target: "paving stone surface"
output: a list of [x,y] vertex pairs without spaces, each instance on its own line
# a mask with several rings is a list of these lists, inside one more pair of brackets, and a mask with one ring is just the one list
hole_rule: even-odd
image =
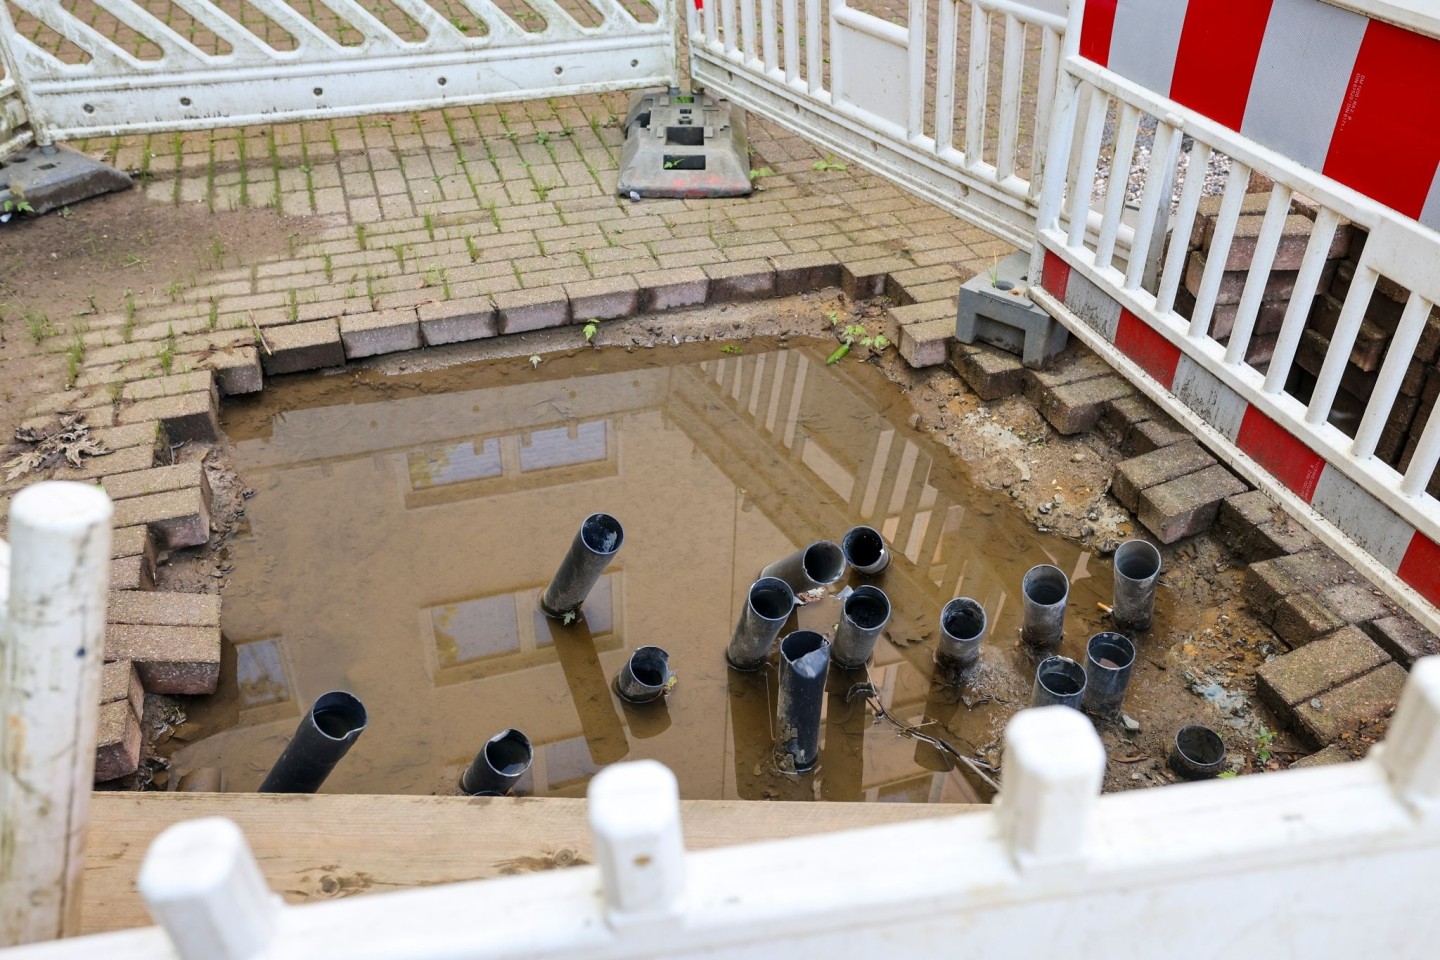
[[139,765],[142,742],[142,732],[138,718],[128,700],[121,699],[102,704],[100,710],[94,779],[97,783],[117,779],[135,772]]
[[1392,662],[1296,707],[1297,728],[1304,738],[1317,748],[1334,743],[1347,735],[1353,736],[1373,724],[1386,720],[1395,708],[1407,676],[1405,669]]
[[107,627],[105,656],[107,660],[132,660],[147,693],[192,695],[213,693],[218,682],[221,654],[221,636],[219,627],[173,626],[112,624]]
[[1215,464],[1215,459],[1194,441],[1185,441],[1119,463],[1112,478],[1111,492],[1120,503],[1132,512],[1138,511],[1141,492],[1153,486],[1199,471]]
[[1227,497],[1244,491],[1247,485],[1222,467],[1217,465],[1146,489],[1140,495],[1138,516],[1141,522],[1161,543],[1168,544],[1206,530],[1213,524],[1221,502]]
[[1388,654],[1356,627],[1347,626],[1292,652],[1271,660],[1261,666],[1256,673],[1259,693],[1277,710],[1284,711],[1365,674],[1391,661]]
[[1409,616],[1398,615],[1375,620],[1364,625],[1364,629],[1394,660],[1408,670],[1418,658],[1426,656],[1440,655],[1440,639]]
[[1027,371],[1019,357],[984,344],[964,344],[952,340],[949,351],[951,365],[982,400],[991,401],[1021,393],[1025,387]]

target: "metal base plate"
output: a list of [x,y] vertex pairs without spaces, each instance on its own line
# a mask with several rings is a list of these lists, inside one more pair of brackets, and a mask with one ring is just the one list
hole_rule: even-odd
[[37,215],[106,193],[128,189],[133,185],[132,179],[121,171],[64,146],[52,148],[30,147],[16,152],[0,162],[0,200],[26,201]]
[[702,93],[686,94],[673,90],[658,92],[641,92],[633,98],[625,123],[626,140],[622,152],[617,189],[619,194],[640,198],[700,198],[746,196],[752,192],[744,112],[727,101]]

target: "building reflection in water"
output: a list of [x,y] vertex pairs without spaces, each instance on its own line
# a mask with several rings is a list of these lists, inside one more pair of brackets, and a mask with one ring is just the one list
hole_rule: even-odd
[[[481,374],[464,370],[362,383],[342,393],[322,378],[302,378],[225,413],[244,479],[259,491],[247,506],[250,531],[233,545],[236,568],[224,604],[225,632],[236,648],[221,694],[192,711],[202,736],[176,752],[177,767],[224,767],[233,789],[253,789],[310,701],[330,688],[352,689],[368,704],[371,727],[325,788],[342,792],[448,793],[485,738],[510,725],[525,730],[537,747],[522,792],[579,796],[596,769],[623,758],[654,757],[674,768],[686,797],[936,801],[972,800],[974,786],[940,757],[875,721],[851,689],[867,672],[834,672],[827,688],[821,762],[811,775],[785,776],[771,759],[774,671],[741,676],[726,668],[722,653],[749,585],[762,565],[818,538],[836,539],[855,523],[871,523],[891,542],[896,561],[879,580],[896,612],[868,674],[890,714],[973,753],[993,746],[1004,720],[1028,697],[1029,664],[1012,642],[1018,614],[1007,593],[1034,562],[1053,562],[1078,573],[1075,609],[1090,607],[1079,548],[1035,534],[993,494],[975,490],[954,460],[905,425],[910,412],[892,386],[864,363],[827,367],[819,349],[796,348],[671,365],[616,355],[616,368],[590,374],[573,361],[556,361],[502,386],[476,385]],[[626,546],[592,592],[581,623],[563,626],[540,615],[536,600],[584,516],[600,509],[622,519]],[[960,593],[982,600],[994,626],[974,692],[931,689],[934,624],[943,602]],[[631,649],[648,643],[667,648],[680,683],[666,705],[634,710],[615,698],[610,683]],[[790,626],[832,630],[839,604],[825,601],[800,609]]]

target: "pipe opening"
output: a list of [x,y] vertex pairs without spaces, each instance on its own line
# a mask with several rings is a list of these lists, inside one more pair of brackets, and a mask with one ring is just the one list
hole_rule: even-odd
[[1175,736],[1175,746],[1182,759],[1196,766],[1205,767],[1219,764],[1225,758],[1225,745],[1219,734],[1207,727],[1200,725],[1186,725]]
[[960,641],[968,641],[978,639],[983,633],[986,626],[986,618],[983,608],[977,601],[969,598],[957,598],[948,602],[942,611],[941,618],[942,629],[953,638]]
[[361,701],[349,693],[338,691],[322,695],[315,703],[312,709],[312,721],[319,732],[333,740],[343,740],[364,729],[367,723],[367,714]]
[[824,648],[827,642],[823,636],[817,632],[806,630],[801,630],[790,633],[782,640],[780,646],[780,653],[783,658],[793,664]]
[[1087,646],[1087,656],[1090,662],[1100,668],[1111,670],[1124,670],[1133,665],[1136,657],[1136,646],[1127,638],[1117,633],[1106,632],[1097,634],[1090,639]]
[[1085,675],[1081,666],[1068,658],[1058,657],[1048,657],[1040,666],[1037,672],[1037,679],[1041,686],[1052,696],[1066,698],[1079,694],[1085,687]]
[[871,527],[859,526],[848,531],[842,540],[842,551],[847,562],[852,566],[859,568],[871,567],[880,561],[884,555],[885,545],[882,536]]
[[508,777],[518,777],[529,767],[533,758],[533,749],[527,737],[519,731],[510,729],[488,742],[484,748],[485,761],[498,773]]
[[811,545],[804,553],[803,565],[806,575],[816,583],[825,585],[835,582],[843,575],[845,562],[843,550],[837,545],[828,541],[822,541]]
[[648,686],[660,686],[666,682],[668,670],[668,657],[656,647],[645,647],[637,650],[632,656],[630,663],[631,672],[639,682]]
[[1152,545],[1145,541],[1133,540],[1120,545],[1115,554],[1115,568],[1123,576],[1132,580],[1147,580],[1159,573],[1161,565],[1160,552]]
[[858,627],[868,630],[882,626],[890,619],[891,607],[888,599],[882,591],[866,586],[858,589],[847,598],[844,604],[844,615]]
[[597,554],[609,555],[618,551],[623,541],[623,529],[618,520],[608,514],[598,513],[586,518],[581,527],[581,535],[586,547]]
[[776,621],[788,618],[794,607],[795,600],[793,591],[786,582],[777,578],[769,577],[757,581],[752,585],[749,596],[750,605],[757,615],[767,620]]
[[1064,602],[1068,593],[1068,581],[1063,572],[1051,565],[1040,565],[1028,571],[1023,580],[1023,592],[1031,602],[1044,606],[1049,606]]

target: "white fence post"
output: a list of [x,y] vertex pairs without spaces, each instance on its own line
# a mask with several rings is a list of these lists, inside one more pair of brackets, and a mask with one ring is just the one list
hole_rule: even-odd
[[1413,667],[1383,744],[1378,750],[1380,761],[1398,795],[1413,807],[1432,814],[1440,812],[1440,655],[1419,660]]
[[613,928],[659,920],[679,915],[684,885],[684,849],[680,821],[678,783],[672,771],[656,761],[648,760],[608,766],[593,779],[589,791],[589,817],[597,859],[602,873],[607,918]]
[[1100,793],[1105,763],[1104,747],[1088,718],[1069,707],[1054,706],[1020,711],[1006,727],[1002,787],[997,803],[1001,834],[1016,865],[1022,870],[1071,862],[1082,858],[1090,818]]
[[153,917],[166,931],[181,960],[246,960],[263,954],[277,928],[283,902],[270,891],[240,828],[232,821],[218,816],[174,824],[153,841],[140,868],[138,887]]
[[112,504],[101,488],[77,483],[46,482],[29,487],[16,494],[10,511],[11,555],[8,603],[0,620],[0,946],[54,939],[76,929],[90,791],[93,782],[110,557]]

